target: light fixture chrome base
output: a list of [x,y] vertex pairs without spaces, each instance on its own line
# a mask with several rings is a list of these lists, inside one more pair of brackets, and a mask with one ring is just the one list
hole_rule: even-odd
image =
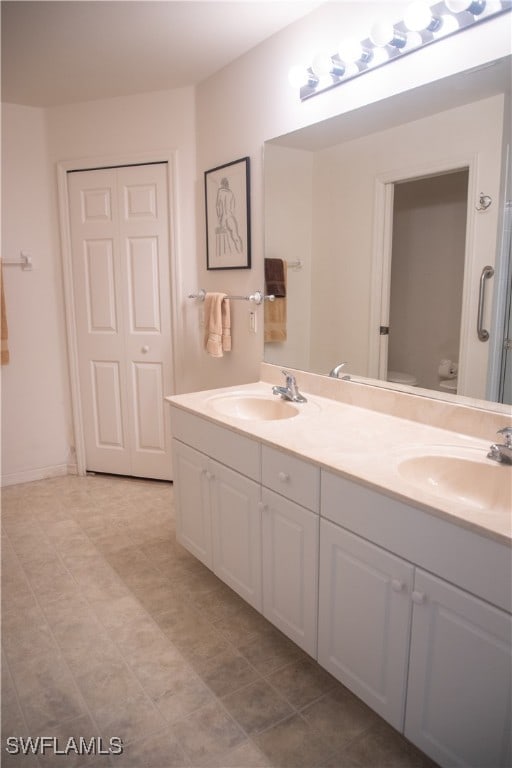
[[[467,10],[457,13],[449,10],[445,2],[438,2],[430,7],[433,19],[436,20],[436,29],[428,28],[420,32],[410,32],[403,21],[395,22],[394,29],[398,34],[398,38],[414,39],[411,44],[403,45],[389,44],[380,48],[374,44],[370,38],[361,41],[361,46],[369,55],[352,66],[346,68],[336,52],[332,57],[333,67],[327,79],[316,76],[312,68],[308,69],[308,82],[300,88],[300,97],[302,101],[324,92],[366,73],[448,37],[507,12],[512,11],[512,0],[474,0]],[[455,27],[450,26],[443,32],[443,17],[454,19]],[[371,54],[379,50],[386,52],[383,60]]]

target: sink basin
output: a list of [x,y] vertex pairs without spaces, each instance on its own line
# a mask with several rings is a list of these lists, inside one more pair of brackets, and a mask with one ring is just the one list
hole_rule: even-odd
[[398,466],[398,471],[402,478],[431,494],[461,503],[473,509],[490,512],[506,512],[510,514],[512,499],[512,467],[499,464],[478,455],[451,455],[447,452],[438,454],[419,455],[402,460]]
[[217,413],[227,416],[248,420],[278,420],[291,418],[298,415],[299,411],[298,407],[289,402],[279,398],[272,398],[261,395],[227,395],[211,398],[210,405]]

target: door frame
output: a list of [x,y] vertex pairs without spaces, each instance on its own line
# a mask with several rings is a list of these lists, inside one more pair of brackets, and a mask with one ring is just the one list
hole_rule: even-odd
[[61,245],[63,282],[72,415],[75,446],[75,460],[78,475],[86,475],[86,454],[83,424],[83,412],[80,393],[78,360],[79,356],[76,328],[76,311],[73,286],[71,235],[67,172],[100,170],[106,168],[163,163],[167,163],[168,206],[170,277],[169,293],[171,306],[171,376],[172,394],[176,392],[176,380],[180,373],[177,369],[179,358],[177,352],[178,330],[178,311],[177,288],[180,284],[180,266],[177,257],[178,252],[176,176],[177,154],[173,149],[164,151],[104,156],[91,158],[62,161],[57,163],[58,208]]
[[465,365],[472,327],[470,322],[471,312],[471,282],[470,277],[476,264],[475,241],[475,206],[471,204],[477,197],[477,155],[469,155],[456,158],[452,158],[433,163],[397,168],[378,175],[375,180],[374,207],[374,228],[371,287],[368,374],[372,378],[386,379],[387,369],[388,345],[388,335],[380,335],[376,332],[389,316],[394,196],[394,187],[396,183],[416,180],[468,169],[467,207],[461,325],[459,356],[459,383],[464,387]]

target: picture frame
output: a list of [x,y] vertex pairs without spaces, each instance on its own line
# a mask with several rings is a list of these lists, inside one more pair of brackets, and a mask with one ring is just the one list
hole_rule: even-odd
[[207,255],[207,270],[234,269],[247,269],[251,267],[250,193],[250,157],[245,157],[209,170],[205,171],[205,200]]

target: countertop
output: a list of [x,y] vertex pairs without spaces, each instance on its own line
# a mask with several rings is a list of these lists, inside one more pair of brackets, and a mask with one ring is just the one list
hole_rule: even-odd
[[[298,413],[291,418],[274,420],[245,419],[221,414],[214,407],[215,399],[230,395],[272,397],[270,382],[260,382],[166,397],[170,404],[273,447],[281,449],[374,490],[385,494],[512,547],[512,466],[501,465],[486,458],[490,442],[478,438],[362,407],[303,392],[307,399],[306,403],[296,405]],[[492,504],[487,507],[470,492],[465,500],[460,494],[447,496],[433,484],[421,486],[403,476],[400,465],[404,460],[427,454],[442,457],[456,457],[489,465],[490,471],[496,473],[497,485],[501,486],[505,477],[505,507]],[[468,488],[476,483],[469,463],[460,465],[468,468]]]

